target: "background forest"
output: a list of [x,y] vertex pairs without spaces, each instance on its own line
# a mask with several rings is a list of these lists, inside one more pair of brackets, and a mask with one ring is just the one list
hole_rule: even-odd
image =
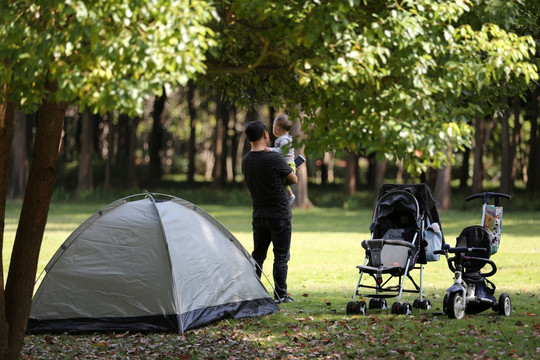
[[[83,198],[102,192],[125,193],[156,189],[173,192],[180,187],[208,186],[215,190],[244,188],[240,167],[241,158],[250,147],[243,133],[244,123],[257,118],[264,121],[270,126],[277,110],[263,104],[253,109],[236,108],[220,98],[218,89],[205,89],[193,82],[187,86],[179,88],[167,96],[157,96],[147,102],[142,116],[133,118],[112,113],[101,116],[86,111],[78,112],[77,106],[70,106],[67,110],[63,126],[55,188],[56,196],[64,198]],[[511,194],[515,192],[537,193],[540,189],[539,161],[538,98],[540,93],[537,87],[520,97],[501,98],[500,109],[491,116],[472,118],[471,122],[476,131],[472,147],[455,153],[455,163],[441,170],[431,169],[421,174],[408,174],[400,161],[391,162],[377,159],[375,155],[359,151],[338,151],[328,152],[312,150],[307,154],[301,144],[297,145],[296,153],[305,153],[308,159],[306,169],[307,181],[301,183],[307,195],[298,206],[321,205],[354,206],[355,202],[347,199],[360,190],[376,190],[384,182],[428,182],[434,191],[447,170],[454,189],[472,193],[487,189]],[[8,193],[10,198],[22,198],[24,191],[37,115],[17,112],[12,167]],[[439,202],[448,207],[451,194],[438,192]],[[320,188],[337,193],[334,197],[320,197]],[[302,139],[299,123],[294,132]],[[309,197],[309,188],[313,188],[317,195]]]

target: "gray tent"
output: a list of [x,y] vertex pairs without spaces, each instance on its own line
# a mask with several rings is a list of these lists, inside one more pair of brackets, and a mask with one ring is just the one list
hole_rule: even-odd
[[69,236],[44,269],[46,273],[34,297],[27,330],[32,333],[43,332],[114,331],[161,331],[180,332],[228,317],[242,318],[269,314],[279,310],[255,273],[255,261],[237,239],[217,220],[195,205],[179,198],[160,194],[139,194],[119,200],[103,208],[87,220]]

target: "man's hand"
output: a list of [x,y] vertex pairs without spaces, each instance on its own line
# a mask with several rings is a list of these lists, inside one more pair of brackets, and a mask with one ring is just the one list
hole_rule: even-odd
[[296,175],[292,170],[287,176],[285,179],[286,184],[288,185],[292,185],[297,184],[298,180],[297,176]]

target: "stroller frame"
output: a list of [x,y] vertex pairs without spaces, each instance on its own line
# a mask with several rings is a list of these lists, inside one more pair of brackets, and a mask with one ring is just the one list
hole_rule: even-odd
[[[458,238],[456,247],[450,247],[448,243],[442,249],[435,252],[446,256],[449,269],[454,273],[454,284],[448,288],[443,301],[443,312],[450,318],[462,319],[466,314],[476,314],[491,308],[502,315],[509,316],[512,310],[511,300],[507,293],[502,293],[497,301],[494,295],[496,287],[494,283],[486,279],[495,274],[497,270],[495,263],[489,259],[490,255],[496,252],[500,242],[502,219],[498,213],[493,219],[486,216],[491,199],[495,199],[495,207],[499,207],[499,198],[511,199],[510,195],[499,193],[485,192],[467,197],[466,201],[482,197],[483,205],[481,225],[465,227]],[[486,265],[490,265],[491,271],[484,273],[480,270]],[[475,240],[481,246],[470,246]],[[449,258],[449,254],[455,255]]]
[[[372,230],[370,239],[362,241],[362,247],[367,251],[363,265],[356,266],[360,273],[352,301],[347,304],[347,314],[367,314],[367,305],[365,301],[357,301],[357,296],[370,298],[369,309],[384,309],[388,307],[386,299],[397,296],[397,301],[392,306],[392,314],[412,314],[412,308],[431,309],[431,302],[427,299],[423,299],[423,263],[417,263],[420,254],[424,249],[422,234],[425,230],[425,222],[429,217],[429,213],[420,210],[426,208],[425,203],[436,205],[426,184],[399,185],[385,184],[381,188],[377,205],[370,228]],[[395,196],[399,199],[403,198],[410,205],[410,209],[414,208],[414,215],[410,214],[409,220],[414,219],[414,223],[404,221],[401,208],[394,214],[384,212],[378,213],[380,204],[387,206],[392,204],[384,204],[390,198]],[[378,226],[386,230],[385,225],[378,224],[378,214],[385,220],[394,216],[402,217],[402,225],[406,225],[407,229],[391,228],[382,236]],[[402,302],[402,293],[414,293],[419,295],[412,304]],[[424,202],[424,207],[420,206],[417,197],[420,192],[431,199]],[[365,274],[375,281],[375,285],[361,284]],[[418,284],[411,275],[411,271],[420,269],[420,279]],[[375,290],[373,294],[361,292],[361,289]],[[405,284],[407,278],[413,285],[406,289]],[[398,285],[388,283],[393,279],[398,279]],[[396,236],[395,231],[402,231],[402,237]]]

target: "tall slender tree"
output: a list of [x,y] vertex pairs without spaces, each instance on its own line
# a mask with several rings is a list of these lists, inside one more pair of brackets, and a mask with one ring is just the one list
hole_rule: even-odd
[[52,192],[63,120],[67,102],[77,103],[81,109],[89,108],[97,114],[115,110],[135,116],[142,112],[145,98],[154,94],[161,95],[163,86],[170,88],[178,83],[184,84],[195,73],[204,71],[205,51],[213,41],[210,31],[205,25],[213,15],[206,1],[174,0],[136,3],[126,0],[98,1],[90,3],[53,1],[13,1],[3,4],[0,14],[0,110],[0,217],[2,234],[0,248],[3,249],[3,230],[7,184],[13,136],[13,115],[16,108],[40,109],[29,177],[12,253],[6,287],[1,266],[0,313],[0,358],[4,360],[18,359],[23,340],[32,297],[38,258]]

